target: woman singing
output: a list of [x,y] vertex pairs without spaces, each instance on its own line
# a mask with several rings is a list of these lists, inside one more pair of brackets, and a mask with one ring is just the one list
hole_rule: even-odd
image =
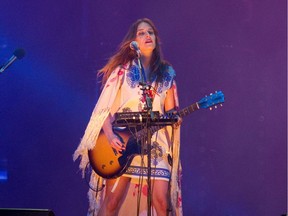
[[[151,20],[144,18],[136,21],[130,28],[115,55],[111,57],[106,65],[97,73],[102,76],[102,91],[80,144],[74,154],[74,159],[81,157],[80,169],[84,170],[89,162],[88,151],[94,148],[100,131],[103,131],[110,145],[118,154],[122,154],[125,148],[121,139],[113,130],[112,123],[115,119],[115,113],[124,112],[144,112],[148,110],[157,111],[161,114],[174,112],[179,107],[175,79],[175,72],[171,65],[163,59],[160,46],[160,41],[157,29]],[[151,140],[151,197],[152,207],[157,216],[176,215],[182,215],[180,179],[181,175],[181,166],[179,157],[180,139],[180,120],[173,127],[166,126],[153,134]],[[90,185],[95,187],[105,185],[104,189],[95,191],[89,189],[89,198],[90,202],[89,215],[107,216],[112,215],[147,215],[147,210],[146,194],[144,189],[147,182],[147,155],[136,155],[130,165],[120,177],[111,179],[104,179],[93,172],[90,179]],[[143,95],[143,83],[147,84],[151,88]],[[137,52],[137,45],[140,50]]]

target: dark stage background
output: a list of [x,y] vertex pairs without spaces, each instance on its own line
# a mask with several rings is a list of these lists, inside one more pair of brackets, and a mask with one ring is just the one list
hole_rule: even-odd
[[78,0],[61,1],[49,0],[0,0],[0,64],[8,60],[16,48],[23,47],[27,53],[23,60],[18,60],[0,76],[0,208],[52,208],[57,216],[85,216],[88,204],[86,194],[88,188],[78,169],[78,162],[73,164],[72,155],[83,134],[99,93],[99,87],[96,77],[96,71],[103,66],[107,59],[116,49],[131,23],[139,18],[146,17],[151,18],[159,29],[165,58],[171,62],[176,70],[180,97],[182,107],[192,104],[211,92],[222,90],[226,97],[226,102],[222,108],[211,111],[205,110],[198,111],[185,118],[182,129],[183,199],[184,215],[207,216],[279,216],[287,211],[287,113],[286,28],[286,0],[227,0],[177,1],[173,0],[151,1],[141,1],[125,0],[120,1]]

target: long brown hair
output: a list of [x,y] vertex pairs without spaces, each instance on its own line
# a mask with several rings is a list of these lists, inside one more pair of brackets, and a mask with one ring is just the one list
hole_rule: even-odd
[[151,75],[156,73],[157,77],[157,83],[161,80],[165,71],[170,64],[163,59],[160,44],[160,40],[158,31],[154,24],[150,19],[147,18],[137,19],[137,21],[131,25],[126,35],[120,45],[117,52],[110,58],[108,62],[103,68],[98,71],[98,76],[102,76],[102,88],[106,82],[110,75],[117,66],[126,64],[133,61],[136,57],[136,52],[130,49],[130,44],[134,39],[135,41],[138,26],[140,23],[145,22],[151,26],[154,32],[156,40],[156,46],[152,53],[151,64]]

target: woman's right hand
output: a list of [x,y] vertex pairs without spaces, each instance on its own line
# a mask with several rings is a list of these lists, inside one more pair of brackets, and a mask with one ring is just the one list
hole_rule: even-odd
[[111,116],[112,115],[108,115],[107,119],[104,121],[103,126],[102,128],[107,138],[109,143],[110,143],[111,147],[121,154],[122,151],[126,149],[125,148],[124,143],[121,142],[119,137],[115,134],[112,128],[112,124],[111,123],[113,120]]
[[125,146],[124,143],[122,143],[117,135],[113,134],[113,136],[108,138],[108,140],[112,148],[114,148],[117,152],[121,154],[123,150],[124,151],[125,150]]

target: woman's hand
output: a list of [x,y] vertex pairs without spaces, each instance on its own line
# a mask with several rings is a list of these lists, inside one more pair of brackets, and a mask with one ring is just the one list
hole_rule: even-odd
[[114,134],[110,137],[108,137],[108,140],[112,148],[114,148],[117,152],[122,153],[123,150],[125,150],[125,146],[123,142],[121,142],[118,136]]
[[108,141],[113,149],[120,153],[125,149],[124,143],[122,143],[120,139],[113,131],[111,122],[113,121],[113,120],[110,114],[109,114],[106,120],[105,120],[102,128],[106,137],[107,137]]
[[182,124],[183,120],[180,116],[176,114],[177,118],[177,122],[172,126],[176,129],[179,128],[180,125]]

